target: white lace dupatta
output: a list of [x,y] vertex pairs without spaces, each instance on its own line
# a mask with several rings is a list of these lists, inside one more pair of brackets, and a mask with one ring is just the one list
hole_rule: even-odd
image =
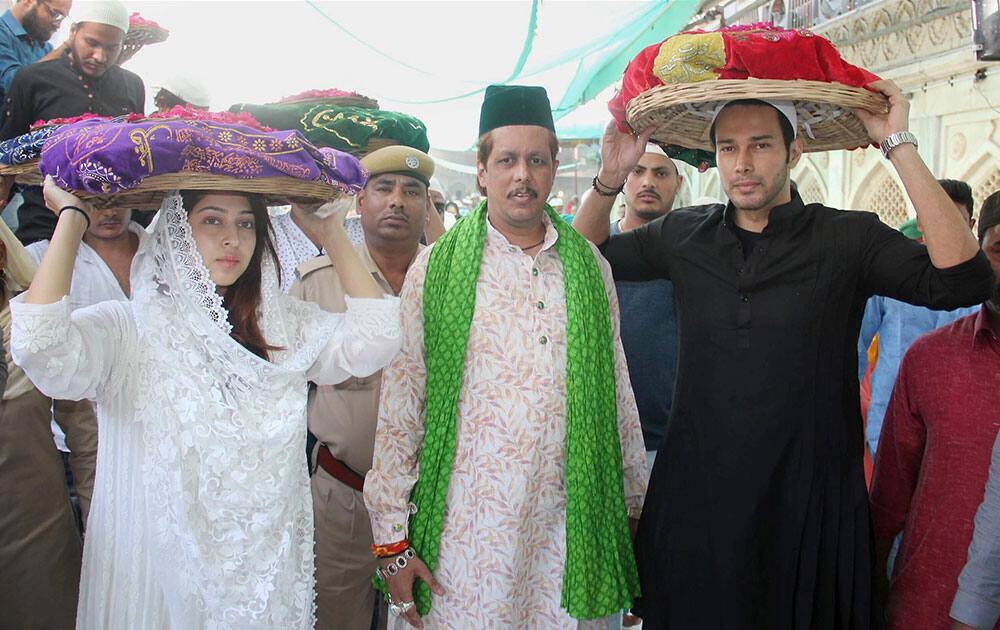
[[152,347],[135,371],[145,395],[136,401],[136,418],[145,424],[144,439],[148,455],[143,471],[149,509],[145,519],[158,581],[161,585],[174,628],[311,628],[313,621],[313,527],[307,472],[304,461],[306,388],[305,374],[334,332],[331,320],[312,317],[308,306],[285,297],[280,291],[273,262],[264,256],[260,325],[267,342],[284,349],[272,353],[272,363],[260,359],[232,340],[225,310],[194,243],[180,195],[174,192],[165,199],[151,237],[137,256],[132,275],[134,310],[141,338]]

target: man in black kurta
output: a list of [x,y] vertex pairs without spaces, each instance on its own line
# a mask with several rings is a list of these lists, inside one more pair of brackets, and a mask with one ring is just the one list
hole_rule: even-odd
[[[881,223],[875,214],[837,210],[804,202],[789,186],[788,173],[802,150],[777,110],[761,103],[744,106],[726,121],[728,138],[717,137],[717,158],[730,203],[677,210],[636,230],[609,239],[602,226],[610,207],[606,197],[632,167],[648,134],[633,139],[608,127],[598,191],[586,198],[573,226],[600,245],[618,280],[668,279],[674,283],[680,334],[679,360],[672,415],[654,467],[636,541],[643,597],[637,608],[647,629],[865,629],[879,626],[881,613],[873,598],[871,531],[863,469],[864,438],[860,414],[856,343],[865,302],[873,293],[936,308],[953,308],[981,302],[991,290],[992,272],[970,232],[935,182],[910,144],[892,158],[925,223],[932,216],[938,261],[952,261],[937,269],[924,248]],[[865,120],[872,137],[880,141],[906,125],[905,99],[896,96],[889,119]],[[764,154],[780,150],[786,165],[769,173]],[[744,124],[763,128],[729,133]],[[790,131],[783,142],[782,124]]]

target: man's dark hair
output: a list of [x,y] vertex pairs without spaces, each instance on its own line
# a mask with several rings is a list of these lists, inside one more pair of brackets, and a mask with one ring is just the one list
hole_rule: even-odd
[[996,191],[987,197],[982,204],[977,228],[980,245],[984,242],[986,233],[1000,222],[1000,191]]
[[154,104],[158,107],[163,107],[166,109],[171,109],[178,105],[185,105],[188,103],[165,88],[161,88],[154,97]]
[[947,179],[939,179],[938,182],[952,201],[964,205],[969,213],[970,218],[974,216],[974,203],[972,190],[968,183],[959,180]]
[[[734,105],[763,106],[770,108],[776,113],[781,130],[783,140],[786,150],[786,161],[790,156],[790,146],[795,137],[795,132],[790,121],[776,108],[772,105],[764,101],[756,99],[739,99],[727,103],[722,109]],[[716,145],[716,123],[714,120],[710,128],[710,141],[714,149]]]

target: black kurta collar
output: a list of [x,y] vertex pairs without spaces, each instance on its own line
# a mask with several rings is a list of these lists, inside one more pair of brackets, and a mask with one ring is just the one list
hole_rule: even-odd
[[109,68],[104,75],[97,77],[88,76],[79,66],[72,54],[71,50],[67,49],[64,53],[65,60],[71,71],[76,77],[78,81],[82,84],[84,89],[89,89],[90,85],[96,86],[100,84],[102,79],[113,69]]
[[[798,193],[794,189],[791,193],[791,200],[787,203],[772,208],[764,232],[769,233],[779,230],[803,216],[804,203]],[[725,224],[735,233],[737,227],[735,223],[735,208],[730,200],[722,211]]]

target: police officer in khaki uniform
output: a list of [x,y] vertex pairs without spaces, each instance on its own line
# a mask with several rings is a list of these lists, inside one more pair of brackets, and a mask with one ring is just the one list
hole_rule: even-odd
[[[370,582],[377,565],[371,550],[372,534],[362,494],[364,476],[371,466],[381,380],[380,372],[365,378],[352,378],[337,385],[311,388],[308,411],[309,429],[319,440],[311,455],[314,469],[312,480],[316,550],[317,630],[370,630],[377,595]],[[422,248],[419,241],[431,212],[428,187],[434,168],[432,159],[421,151],[403,146],[391,146],[374,151],[360,161],[371,174],[366,186],[357,196],[357,206],[366,242],[355,246],[378,284],[388,294],[399,295],[407,269]],[[344,290],[328,257],[322,256],[299,265],[290,294],[315,303],[329,312],[345,312]],[[385,626],[386,612],[384,604],[380,609],[380,628]]]

